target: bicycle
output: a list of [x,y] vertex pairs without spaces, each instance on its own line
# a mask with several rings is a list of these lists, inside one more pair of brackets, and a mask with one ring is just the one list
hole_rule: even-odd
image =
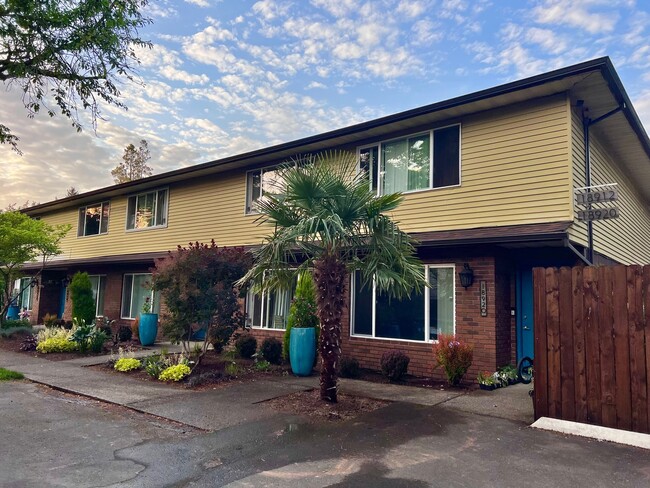
[[526,356],[521,359],[518,364],[517,370],[519,379],[523,384],[528,384],[532,382],[533,376],[533,359]]

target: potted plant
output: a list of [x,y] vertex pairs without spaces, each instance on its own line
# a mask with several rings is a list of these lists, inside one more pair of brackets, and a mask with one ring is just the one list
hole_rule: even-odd
[[493,374],[488,371],[479,372],[477,379],[481,389],[490,391],[496,389],[498,386],[495,378]]
[[147,297],[143,305],[139,320],[138,333],[141,345],[146,346],[154,344],[158,330],[158,313],[152,313],[152,307],[151,298]]
[[298,376],[310,376],[315,362],[316,352],[318,319],[316,315],[316,305],[314,285],[310,272],[304,272],[299,275],[296,288],[295,298],[291,306],[287,323],[287,330],[289,337],[289,347],[287,352],[285,339],[285,358],[288,354],[292,372]]
[[507,365],[500,368],[499,369],[500,376],[504,378],[508,385],[512,385],[518,383],[519,381],[517,370],[513,365]]

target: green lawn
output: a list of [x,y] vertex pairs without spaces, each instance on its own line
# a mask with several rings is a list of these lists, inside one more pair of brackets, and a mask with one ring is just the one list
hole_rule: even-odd
[[2,368],[0,368],[0,381],[16,380],[25,378],[23,377],[25,376],[21,373],[6,369]]

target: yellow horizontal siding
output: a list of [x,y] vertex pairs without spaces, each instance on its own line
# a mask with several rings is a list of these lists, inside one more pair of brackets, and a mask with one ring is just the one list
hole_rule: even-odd
[[[592,130],[590,136],[590,154],[592,174],[592,185],[618,183],[619,200],[611,205],[619,209],[620,216],[616,219],[593,222],[594,250],[623,264],[650,264],[650,213],[648,206],[627,176],[601,143]],[[574,184],[578,187],[585,186],[584,155],[584,144],[582,132],[582,125],[579,113],[574,113],[572,125],[573,129],[574,163]],[[587,224],[576,220],[571,229],[570,238],[583,245],[587,245]]]
[[[564,94],[464,117],[461,121],[461,186],[428,190],[405,195],[404,204],[393,213],[405,231],[412,232],[561,221],[571,219],[571,194],[568,105]],[[111,200],[110,226],[108,235],[76,238],[77,208],[44,216],[44,220],[53,223],[73,223],[74,228],[63,242],[64,258],[76,258],[169,250],[192,241],[208,241],[213,238],[220,245],[258,244],[270,231],[269,227],[256,225],[256,216],[244,215],[246,184],[244,170],[184,182],[170,186],[168,228],[127,232],[125,226],[127,196]]]

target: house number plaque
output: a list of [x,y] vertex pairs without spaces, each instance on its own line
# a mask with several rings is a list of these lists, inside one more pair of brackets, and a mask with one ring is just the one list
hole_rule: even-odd
[[487,315],[487,282],[485,281],[480,281],[480,313],[482,317],[486,317]]

